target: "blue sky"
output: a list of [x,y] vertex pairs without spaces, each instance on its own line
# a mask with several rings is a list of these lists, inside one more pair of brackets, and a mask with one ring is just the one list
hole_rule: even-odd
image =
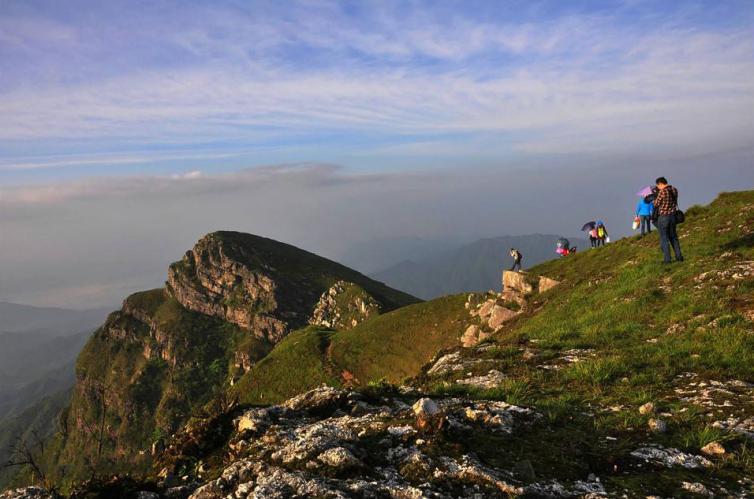
[[754,188],[754,1],[343,1],[70,1],[2,0],[0,10],[0,300],[81,308],[118,303],[129,292],[162,285],[166,268],[207,231],[231,228],[284,240],[337,259],[351,247],[378,239],[420,239],[465,242],[481,237],[544,232],[574,236],[585,220],[605,219],[613,236],[629,234],[635,191],[664,174],[681,190],[682,205],[709,202],[721,190]]
[[56,181],[89,176],[147,173],[218,172],[259,165],[316,161],[341,164],[359,170],[452,167],[458,164],[495,166],[563,154],[605,155],[646,153],[677,154],[679,147],[691,155],[750,145],[754,99],[754,2],[575,1],[353,2],[207,2],[21,1],[0,3],[0,182],[15,183]]

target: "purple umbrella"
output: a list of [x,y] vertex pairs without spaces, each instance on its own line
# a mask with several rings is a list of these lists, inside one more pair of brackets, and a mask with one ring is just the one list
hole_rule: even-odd
[[636,193],[637,196],[642,197],[646,197],[653,193],[652,192],[653,188],[652,186],[646,186]]

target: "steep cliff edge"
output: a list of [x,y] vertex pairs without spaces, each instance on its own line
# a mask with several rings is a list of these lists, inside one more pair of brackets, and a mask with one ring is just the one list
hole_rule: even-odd
[[269,352],[273,346],[292,331],[313,324],[335,329],[352,327],[367,318],[415,302],[415,298],[389,288],[339,264],[294,247],[265,238],[233,232],[216,232],[203,237],[180,261],[170,265],[166,287],[138,293],[125,298],[121,310],[112,313],[90,339],[77,359],[76,382],[71,401],[61,419],[61,429],[45,455],[57,479],[70,480],[87,476],[96,469],[97,473],[145,470],[150,461],[151,445],[157,445],[194,415],[202,414],[206,405],[221,394]]

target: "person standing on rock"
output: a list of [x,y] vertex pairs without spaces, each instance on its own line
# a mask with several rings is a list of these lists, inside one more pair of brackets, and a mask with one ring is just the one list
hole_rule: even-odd
[[678,210],[678,191],[674,186],[670,185],[665,177],[660,177],[656,179],[656,185],[658,189],[658,193],[654,202],[654,206],[657,212],[657,226],[660,238],[660,246],[664,257],[663,264],[671,264],[671,258],[670,247],[672,246],[675,255],[676,261],[683,261],[680,244],[677,234],[676,226],[677,222],[676,218],[676,214]]
[[510,254],[513,259],[513,264],[510,269],[510,271],[516,271],[516,268],[519,272],[521,269],[521,265],[522,255],[518,249],[514,248],[510,248]]

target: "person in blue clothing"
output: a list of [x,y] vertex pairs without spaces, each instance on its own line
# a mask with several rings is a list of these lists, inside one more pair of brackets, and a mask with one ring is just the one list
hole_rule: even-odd
[[654,207],[652,201],[646,197],[639,200],[636,207],[635,215],[640,218],[641,228],[641,236],[651,233],[651,221]]

